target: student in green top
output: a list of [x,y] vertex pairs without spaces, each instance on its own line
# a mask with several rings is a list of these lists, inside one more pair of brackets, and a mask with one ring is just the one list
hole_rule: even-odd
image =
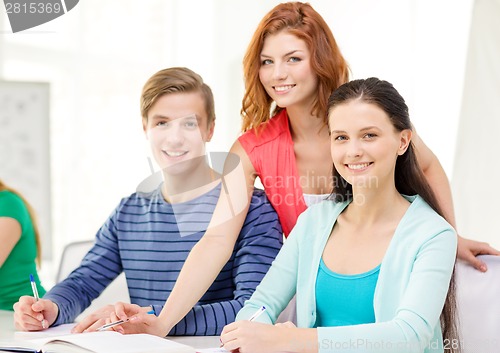
[[0,179],[0,245],[0,291],[0,310],[13,310],[13,304],[17,302],[20,296],[33,294],[30,281],[30,274],[33,274],[38,290],[40,297],[44,295],[46,291],[41,285],[37,272],[37,264],[40,265],[40,241],[39,234],[32,209],[28,202],[16,191],[8,187]]

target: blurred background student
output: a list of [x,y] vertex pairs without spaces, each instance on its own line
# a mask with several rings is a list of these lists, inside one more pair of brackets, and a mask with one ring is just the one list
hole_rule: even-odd
[[10,188],[0,179],[0,291],[0,310],[13,310],[13,304],[18,301],[20,296],[33,294],[30,281],[30,274],[33,274],[38,290],[40,296],[45,295],[45,289],[41,286],[37,271],[37,265],[40,265],[40,238],[33,210],[27,201],[16,191]]

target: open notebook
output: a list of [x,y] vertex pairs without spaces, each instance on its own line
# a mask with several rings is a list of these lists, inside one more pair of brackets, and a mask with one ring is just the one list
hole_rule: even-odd
[[170,340],[147,334],[139,334],[123,335],[114,331],[105,331],[103,332],[95,332],[48,337],[32,339],[18,339],[10,341],[0,342],[0,351],[12,352],[53,353],[195,353],[194,348]]

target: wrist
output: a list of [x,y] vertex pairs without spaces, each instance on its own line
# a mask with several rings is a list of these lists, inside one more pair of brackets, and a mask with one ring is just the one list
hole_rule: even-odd
[[174,326],[175,324],[171,322],[168,317],[164,310],[163,309],[159,315],[157,315],[159,323],[160,323],[160,332],[161,336],[166,337],[170,332]]
[[47,315],[44,315],[44,317],[49,327],[56,323],[59,317],[60,313],[58,304],[54,302],[51,300],[49,300],[52,306],[52,309],[46,311]]
[[317,329],[309,328],[298,328],[294,327],[287,330],[287,346],[283,348],[288,352],[306,353],[317,352],[319,348],[318,344],[317,333]]

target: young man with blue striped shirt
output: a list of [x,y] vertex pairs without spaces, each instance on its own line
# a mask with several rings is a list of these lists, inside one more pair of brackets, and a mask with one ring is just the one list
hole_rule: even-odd
[[[220,193],[224,190],[221,176],[208,165],[205,155],[205,145],[213,135],[215,116],[212,92],[199,75],[186,68],[169,68],[158,72],[146,82],[141,97],[141,109],[144,130],[151,147],[153,155],[163,174],[163,183],[152,192],[137,192],[123,199],[98,232],[93,247],[84,258],[80,266],[36,303],[33,297],[24,296],[14,305],[15,313],[14,318],[17,329],[33,331],[73,321],[121,272],[125,272],[131,301],[138,309],[147,307],[159,314],[191,249],[205,233]],[[282,245],[282,230],[275,212],[262,191],[255,190],[247,216],[231,257],[212,285],[199,302],[171,331],[169,335],[218,335],[224,326],[234,320],[236,314],[253,292],[269,268]],[[109,305],[88,316],[75,327],[73,331],[94,330],[104,324],[114,310],[113,306]]]

